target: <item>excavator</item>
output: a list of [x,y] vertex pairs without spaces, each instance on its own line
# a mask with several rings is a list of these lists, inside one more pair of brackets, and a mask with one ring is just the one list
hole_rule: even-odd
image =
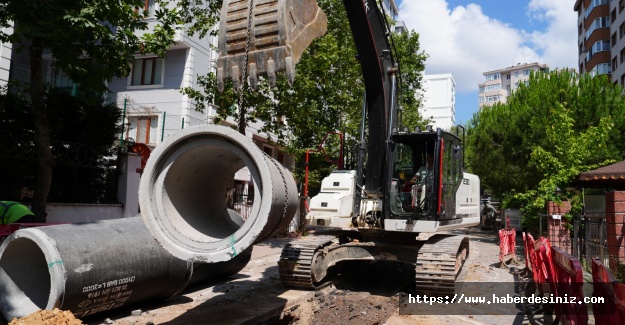
[[[316,229],[314,235],[305,236],[286,245],[278,262],[281,281],[288,287],[313,290],[324,283],[330,270],[338,265],[349,265],[350,261],[389,261],[413,265],[415,269],[415,288],[417,292],[435,295],[455,293],[457,277],[469,253],[469,239],[464,235],[454,235],[451,230],[480,225],[480,182],[478,177],[464,171],[464,128],[458,127],[454,133],[440,129],[401,126],[399,121],[398,84],[400,69],[390,41],[391,29],[381,3],[374,0],[343,0],[362,70],[365,90],[358,157],[355,170],[336,170],[322,180],[321,191],[310,200],[306,224]],[[217,82],[220,89],[229,78],[237,89],[247,80],[252,88],[256,87],[261,74],[271,83],[275,83],[277,72],[284,71],[289,82],[295,81],[295,65],[309,44],[327,30],[327,18],[315,0],[225,0],[221,13]]]

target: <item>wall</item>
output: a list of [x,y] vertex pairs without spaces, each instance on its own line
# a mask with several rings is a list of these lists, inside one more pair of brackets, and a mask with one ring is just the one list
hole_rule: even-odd
[[123,211],[123,204],[73,204],[49,203],[46,210],[48,214],[47,219],[47,223],[70,223],[91,222],[103,220],[121,218]]
[[[570,211],[571,207],[570,202],[566,201],[560,203],[551,201],[547,203],[548,225],[547,224],[548,231],[547,235],[552,246],[558,247],[570,255],[572,251],[571,248],[572,243],[571,241],[570,232],[567,228],[568,224],[564,219],[564,215]],[[561,219],[554,218],[554,215],[560,215]]]
[[606,193],[606,216],[607,230],[608,252],[610,256],[610,269],[616,269],[619,264],[625,263],[625,191],[615,191]]
[[91,222],[102,220],[132,217],[139,215],[138,193],[140,177],[141,157],[135,153],[130,153],[121,157],[121,172],[118,187],[118,195],[117,199],[120,204],[77,204],[49,203],[47,206],[47,222],[52,223],[68,223]]

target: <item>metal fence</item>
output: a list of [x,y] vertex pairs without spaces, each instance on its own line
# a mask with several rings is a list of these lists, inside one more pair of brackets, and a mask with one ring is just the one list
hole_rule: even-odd
[[587,211],[584,215],[578,216],[574,218],[574,236],[573,253],[579,260],[584,262],[585,267],[589,269],[592,263],[592,258],[597,258],[607,266],[609,263],[609,259],[607,239],[607,230],[606,215],[604,210],[598,210],[596,211]]
[[247,220],[251,212],[253,206],[254,196],[253,192],[253,188],[248,188],[241,185],[243,184],[237,184],[233,189],[232,193],[226,193],[226,199],[228,208],[233,209],[242,216],[243,220]]

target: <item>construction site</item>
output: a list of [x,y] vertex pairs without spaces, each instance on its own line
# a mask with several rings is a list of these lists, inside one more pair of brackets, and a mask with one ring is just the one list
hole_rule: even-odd
[[[617,281],[623,264],[623,217],[625,213],[625,192],[610,190],[600,195],[584,197],[586,207],[597,206],[597,215],[585,214],[566,219],[573,203],[560,199],[548,200],[530,232],[524,225],[521,209],[502,209],[499,203],[485,196],[480,176],[466,170],[467,131],[461,126],[445,129],[428,124],[405,125],[400,104],[402,84],[397,49],[390,40],[391,28],[384,8],[372,0],[342,1],[355,47],[364,89],[359,125],[350,157],[345,156],[341,132],[327,132],[340,135],[339,158],[319,180],[319,190],[309,196],[309,149],[306,153],[304,180],[299,185],[284,159],[245,133],[243,91],[255,92],[260,79],[272,88],[279,82],[293,86],[296,65],[312,41],[326,33],[329,19],[315,1],[223,1],[219,25],[219,57],[215,62],[215,86],[220,93],[228,86],[239,96],[239,125],[204,124],[181,129],[164,139],[152,150],[146,146],[127,146],[136,150],[119,159],[115,172],[125,177],[120,183],[122,202],[112,207],[115,217],[92,220],[82,211],[77,222],[15,223],[0,225],[0,322],[12,324],[404,324],[549,324],[559,322],[577,324],[622,324],[625,319],[625,286]],[[624,168],[590,171],[615,175]],[[233,196],[238,187],[245,187],[245,198]],[[322,143],[316,151],[325,153]]]

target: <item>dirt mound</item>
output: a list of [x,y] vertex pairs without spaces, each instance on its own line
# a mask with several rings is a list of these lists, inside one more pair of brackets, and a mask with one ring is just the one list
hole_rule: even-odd
[[48,325],[79,325],[83,324],[81,320],[77,319],[70,311],[63,311],[56,308],[52,310],[41,310],[19,319],[15,319],[8,324],[11,325],[39,325],[43,324]]
[[351,323],[366,324],[382,324],[394,314],[398,308],[398,296],[387,297],[374,295],[364,292],[354,292],[335,291],[328,293],[321,293],[317,292],[315,295],[315,304],[313,308],[312,324],[327,324],[329,320],[341,324]]

